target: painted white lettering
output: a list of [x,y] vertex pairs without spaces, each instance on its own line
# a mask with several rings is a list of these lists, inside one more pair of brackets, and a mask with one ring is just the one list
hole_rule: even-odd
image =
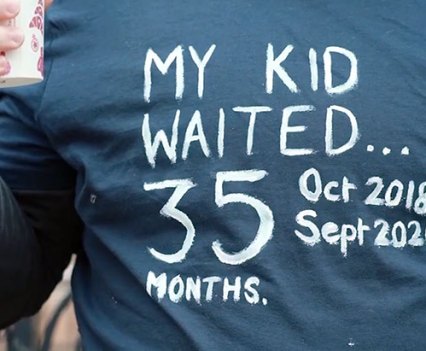
[[245,292],[244,293],[245,298],[247,302],[254,305],[255,304],[259,303],[260,299],[259,293],[258,292],[255,287],[258,287],[260,284],[260,279],[257,277],[249,277],[246,281],[244,285]]
[[144,68],[144,74],[145,78],[144,85],[144,97],[145,101],[149,103],[150,101],[152,86],[152,63],[154,63],[162,74],[166,75],[170,67],[175,60],[176,62],[176,88],[175,99],[181,100],[184,92],[184,67],[183,50],[181,46],[177,46],[169,55],[164,63],[159,56],[150,48],[148,50],[146,56]]
[[296,84],[281,65],[287,58],[294,48],[292,45],[288,45],[281,53],[276,59],[275,57],[273,44],[269,43],[267,49],[266,75],[266,91],[269,95],[273,93],[274,81],[274,73],[278,75],[278,76],[282,81],[289,89],[293,93],[298,93],[299,90]]
[[222,107],[219,111],[219,116],[218,135],[217,143],[218,149],[218,155],[221,159],[224,155],[224,146],[225,126],[225,113],[223,108]]
[[200,277],[196,277],[195,281],[193,278],[189,277],[186,281],[186,291],[185,295],[187,301],[191,301],[193,299],[199,304],[200,304],[201,298],[201,279]]
[[[326,122],[325,147],[327,155],[332,156],[338,155],[343,153],[353,148],[359,139],[359,135],[357,119],[351,111],[343,107],[334,105],[327,108]],[[333,130],[333,119],[335,111],[341,112],[348,117],[351,127],[351,134],[350,138],[346,143],[341,146],[337,148],[334,147]]]
[[205,298],[206,302],[211,302],[213,297],[214,291],[214,286],[216,283],[220,283],[222,280],[221,278],[216,276],[211,276],[213,277],[208,277],[203,279],[203,283],[207,283],[207,286]]
[[[322,182],[321,177],[319,173],[315,168],[312,168],[307,170],[300,176],[299,181],[299,189],[301,194],[309,201],[313,203],[317,203],[322,193]],[[314,191],[310,191],[308,184],[309,180],[311,176],[314,182]]]
[[[358,64],[357,59],[354,53],[346,49],[339,47],[334,46],[326,48],[323,56],[324,64],[324,74],[325,88],[328,94],[332,95],[336,93],[336,95],[345,93],[353,89],[357,86],[358,82]],[[342,55],[349,59],[351,65],[349,76],[346,82],[337,86],[333,86],[332,59],[332,53],[334,53]]]
[[345,176],[344,178],[343,176],[342,187],[342,196],[344,203],[348,203],[350,200],[350,191],[352,190],[356,190],[357,188],[357,186],[349,181],[349,179]]
[[307,112],[314,111],[315,107],[311,105],[301,105],[297,106],[290,106],[283,109],[282,121],[280,133],[280,150],[281,154],[288,156],[294,156],[309,155],[314,153],[314,150],[310,149],[291,149],[287,147],[288,133],[298,133],[303,132],[308,128],[305,126],[289,126],[289,120],[293,113],[298,112]]
[[340,236],[341,235],[337,234],[339,231],[339,227],[336,223],[332,222],[327,222],[322,226],[321,230],[321,234],[325,241],[330,244],[333,245],[337,244],[339,242]]
[[166,273],[162,273],[161,275],[157,277],[154,272],[150,271],[147,277],[146,290],[149,295],[149,296],[153,297],[152,293],[152,289],[154,286],[157,290],[157,298],[160,302],[165,296],[167,291],[167,277]]
[[232,109],[236,112],[247,113],[251,114],[250,115],[249,125],[248,129],[247,138],[247,155],[249,156],[253,154],[253,147],[254,131],[256,120],[257,114],[259,113],[272,111],[273,110],[269,107],[263,106],[259,106],[241,107],[239,106]]
[[321,235],[320,231],[316,225],[311,221],[305,218],[310,217],[317,218],[317,213],[313,210],[304,210],[299,213],[296,217],[296,221],[300,226],[304,227],[309,228],[312,234],[310,237],[295,229],[295,233],[306,245],[313,246],[321,241]]
[[170,281],[168,291],[169,298],[172,302],[176,303],[180,302],[183,296],[185,289],[184,281],[183,280],[180,275],[177,275]]
[[197,185],[190,179],[182,179],[178,180],[169,180],[153,183],[144,183],[144,191],[149,191],[160,190],[170,188],[175,188],[175,190],[167,202],[160,211],[160,214],[168,218],[174,219],[183,225],[187,231],[186,236],[181,249],[177,252],[173,254],[163,254],[152,248],[149,248],[149,252],[157,259],[170,264],[175,263],[182,262],[192,246],[195,238],[195,228],[190,218],[183,212],[176,208],[178,203],[186,193],[188,191]]
[[156,164],[156,159],[159,146],[161,144],[167,156],[172,163],[176,163],[176,148],[178,140],[178,128],[180,116],[180,110],[177,110],[175,116],[172,128],[172,135],[169,142],[166,134],[164,130],[159,130],[156,134],[153,142],[150,126],[150,117],[147,112],[144,116],[142,127],[142,138],[143,138],[146,156],[152,168],[155,168]]
[[348,242],[354,242],[357,236],[357,229],[355,226],[348,224],[343,224],[341,228],[341,241],[340,239],[341,247],[341,252],[345,258],[347,256],[347,252]]
[[260,221],[257,233],[251,244],[239,252],[235,253],[228,253],[223,250],[221,242],[218,240],[212,244],[212,248],[219,260],[223,263],[233,265],[239,265],[257,256],[273,236],[274,222],[273,214],[270,208],[258,199],[248,195],[240,193],[230,193],[225,195],[223,191],[224,183],[229,182],[256,182],[264,178],[268,173],[262,170],[245,170],[241,171],[218,172],[216,177],[215,196],[216,205],[221,208],[227,204],[238,203],[245,204],[252,207],[257,213]]
[[340,201],[341,197],[340,195],[332,193],[332,189],[335,189],[339,187],[339,183],[336,181],[331,181],[324,186],[324,197],[328,200],[332,202],[336,202]]
[[217,46],[213,44],[209,49],[202,59],[201,60],[196,50],[191,46],[189,48],[190,53],[193,60],[196,65],[197,65],[198,69],[198,96],[201,100],[203,97],[204,89],[205,73],[205,69],[207,64],[211,58]]
[[238,302],[240,300],[241,284],[241,277],[236,277],[234,285],[230,283],[229,278],[225,278],[224,280],[223,289],[223,299],[225,302],[229,300],[229,295],[232,291],[233,295],[233,298],[234,302]]
[[360,218],[358,218],[357,228],[358,236],[358,241],[360,246],[362,246],[364,243],[365,232],[371,230],[370,226],[364,224],[363,220]]
[[315,93],[318,89],[318,68],[317,53],[312,47],[309,51],[310,73],[311,71],[311,88]]
[[198,109],[193,115],[192,119],[188,125],[185,135],[183,146],[182,157],[183,161],[187,159],[190,146],[192,142],[197,141],[200,143],[201,148],[203,152],[206,157],[210,157],[210,151],[205,135],[203,128],[200,111],[199,113]]

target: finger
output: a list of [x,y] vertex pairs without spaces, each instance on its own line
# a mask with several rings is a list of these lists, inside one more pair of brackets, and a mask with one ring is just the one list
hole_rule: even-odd
[[53,2],[53,0],[45,0],[45,8],[48,9],[51,5]]
[[19,12],[20,8],[20,1],[18,0],[0,0],[0,20],[4,20],[16,17],[16,16]]
[[0,76],[2,76],[8,74],[10,71],[10,65],[6,58],[4,56],[0,55]]
[[21,46],[24,40],[24,34],[22,30],[18,28],[14,27],[12,27],[0,26],[0,51],[6,51],[16,49]]

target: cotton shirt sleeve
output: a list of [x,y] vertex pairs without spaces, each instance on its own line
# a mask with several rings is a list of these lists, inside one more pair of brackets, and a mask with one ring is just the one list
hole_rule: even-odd
[[51,147],[48,139],[38,125],[36,117],[37,107],[40,102],[43,89],[41,85],[34,87],[17,89],[13,91],[0,91],[0,167],[1,189],[2,205],[0,209],[0,286],[0,328],[9,325],[20,318],[36,313],[60,279],[72,253],[78,250],[82,226],[73,206],[75,173]]
[[0,92],[0,175],[13,190],[34,190],[38,191],[63,190],[73,187],[75,175],[73,171],[51,147],[49,141],[37,124],[37,109],[42,97],[42,87],[21,88],[17,91]]

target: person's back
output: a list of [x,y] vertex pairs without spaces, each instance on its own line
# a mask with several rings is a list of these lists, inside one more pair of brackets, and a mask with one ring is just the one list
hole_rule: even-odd
[[[0,174],[13,189],[58,189],[71,184],[61,159],[65,160],[70,173],[77,172],[76,209],[84,223],[83,252],[79,255],[73,278],[74,301],[84,345],[86,350],[339,350],[352,347],[362,350],[421,350],[425,344],[426,272],[424,244],[426,225],[425,122],[425,95],[426,53],[424,25],[426,3],[391,1],[194,1],[179,2],[163,1],[57,1],[49,12],[46,82],[41,86],[6,91],[1,98]],[[29,139],[31,157],[22,162],[16,154],[16,146]],[[37,131],[17,135],[18,123]],[[58,160],[50,154],[49,147],[59,152]]]

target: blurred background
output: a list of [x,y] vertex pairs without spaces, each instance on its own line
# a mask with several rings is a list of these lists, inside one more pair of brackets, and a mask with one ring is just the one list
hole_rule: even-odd
[[6,330],[0,331],[0,351],[81,351],[80,340],[73,307],[70,286],[70,280],[74,259],[64,274],[62,282],[58,284],[54,292],[38,314],[31,318],[23,320]]

